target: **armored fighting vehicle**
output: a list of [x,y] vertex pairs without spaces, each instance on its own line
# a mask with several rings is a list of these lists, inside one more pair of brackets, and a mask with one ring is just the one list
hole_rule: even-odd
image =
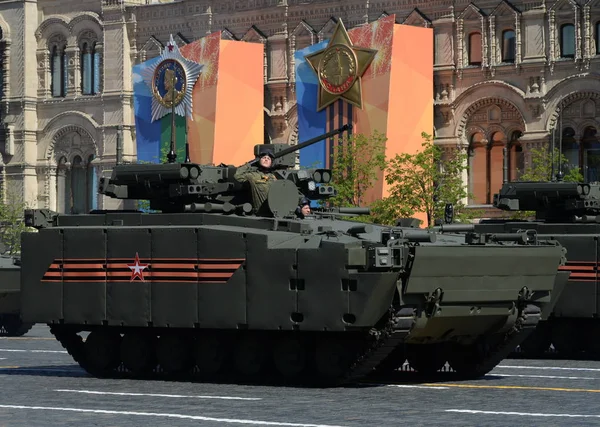
[[20,309],[21,305],[20,300],[20,258],[15,256],[5,255],[0,255],[0,336],[7,336],[11,337],[22,336],[32,328],[33,324],[23,322],[21,318]]
[[475,231],[487,233],[513,233],[522,230],[535,230],[539,238],[557,240],[568,251],[568,262],[559,269],[571,271],[567,285],[560,295],[556,295],[557,301],[548,319],[540,323],[534,332],[520,347],[524,354],[530,356],[540,355],[553,347],[555,356],[575,357],[600,357],[600,295],[598,265],[600,253],[600,183],[574,183],[557,180],[545,182],[504,182],[498,194],[494,195],[493,204],[496,208],[511,212],[531,212],[535,219],[527,220],[492,219],[483,221],[475,226]]
[[268,190],[269,215],[257,216],[250,202],[251,190],[234,179],[235,165],[199,165],[188,161],[159,164],[118,165],[99,183],[99,192],[111,198],[149,200],[151,212],[115,210],[76,215],[60,214],[46,210],[27,210],[24,219],[39,232],[22,234],[22,305],[24,320],[48,324],[52,333],[82,367],[95,376],[124,376],[130,378],[195,378],[216,381],[282,381],[286,383],[332,385],[356,381],[370,374],[396,369],[408,360],[417,372],[435,375],[448,361],[459,378],[472,378],[486,374],[531,332],[552,300],[552,292],[569,273],[557,273],[566,257],[558,241],[542,241],[528,231],[502,235],[480,233],[438,234],[414,227],[357,223],[346,217],[365,212],[364,208],[317,208],[302,220],[294,215],[300,196],[323,201],[335,194],[329,169],[292,169],[295,151],[348,129],[344,127],[296,146],[268,145],[274,152],[275,177]]

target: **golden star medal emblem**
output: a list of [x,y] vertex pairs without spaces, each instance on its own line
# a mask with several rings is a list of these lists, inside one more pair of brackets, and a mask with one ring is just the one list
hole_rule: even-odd
[[306,59],[315,73],[317,74],[320,86],[318,94],[317,111],[319,111],[341,98],[362,109],[362,98],[361,77],[373,60],[377,52],[376,50],[354,46],[343,24],[340,19],[326,48],[306,56]]

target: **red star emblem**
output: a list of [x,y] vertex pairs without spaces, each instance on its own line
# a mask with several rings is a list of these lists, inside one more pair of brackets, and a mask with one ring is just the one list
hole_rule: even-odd
[[173,51],[174,47],[172,44],[168,44],[168,49],[171,53]]
[[145,280],[143,274],[143,270],[147,268],[149,264],[140,264],[140,261],[138,253],[136,251],[135,259],[135,263],[133,264],[128,264],[128,266],[132,271],[132,275],[130,281],[131,282],[133,282],[137,276],[143,283]]

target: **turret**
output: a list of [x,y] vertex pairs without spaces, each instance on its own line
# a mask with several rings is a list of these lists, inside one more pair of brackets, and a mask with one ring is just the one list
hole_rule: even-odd
[[[162,164],[136,164],[116,165],[110,178],[100,178],[99,193],[116,199],[149,200],[151,209],[166,212],[208,212],[249,214],[252,210],[250,190],[233,178],[238,167],[224,164],[216,165],[202,165],[190,162],[179,163],[171,162]],[[268,197],[268,205],[273,216],[284,216],[295,210],[301,194],[313,200],[328,198],[336,194],[335,189],[329,184],[332,175],[329,169],[320,168],[292,170],[295,160],[293,153],[303,148],[351,129],[351,125],[345,125],[340,128],[293,146],[285,144],[259,144],[254,147],[254,154],[258,154],[263,146],[267,146],[273,153],[273,172],[278,179],[271,184]]]
[[493,203],[494,207],[507,211],[535,211],[536,219],[548,222],[593,222],[600,221],[600,183],[578,183],[559,181],[553,182],[511,182],[503,184],[499,193],[494,195]]

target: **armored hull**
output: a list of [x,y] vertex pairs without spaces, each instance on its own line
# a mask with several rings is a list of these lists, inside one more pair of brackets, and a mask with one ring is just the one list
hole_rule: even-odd
[[574,357],[595,358],[600,357],[600,320],[598,316],[600,312],[600,277],[598,271],[600,240],[600,223],[546,223],[542,221],[509,221],[503,222],[495,221],[478,225],[476,229],[484,232],[511,233],[524,228],[535,230],[541,239],[556,239],[567,249],[568,261],[560,270],[571,272],[567,285],[561,293],[556,295],[556,302],[547,319],[543,320],[527,340],[522,343],[519,350],[524,355],[532,357],[545,354],[561,357]]
[[511,233],[525,229],[533,230],[539,238],[559,241],[568,253],[568,262],[558,269],[571,272],[568,282],[562,291],[554,295],[556,301],[552,309],[527,340],[521,344],[519,351],[528,357],[537,356],[595,358],[600,357],[600,309],[600,286],[598,273],[600,226],[600,183],[585,184],[556,181],[552,182],[506,182],[494,198],[494,204],[497,208],[508,211],[527,211],[536,215],[534,220],[487,220],[475,226],[475,231],[489,233]]
[[407,359],[418,372],[432,375],[448,362],[460,377],[471,378],[486,374],[535,328],[544,310],[549,308],[565,253],[559,243],[517,238],[512,241],[492,241],[485,236],[438,235],[412,228],[367,226],[331,217],[299,219],[194,213],[99,212],[87,215],[59,215],[46,212],[30,212],[29,224],[37,227],[39,232],[22,234],[22,305],[24,321],[48,324],[52,333],[82,367],[93,375],[156,379],[166,376],[217,381],[279,381],[312,384],[339,384],[358,380],[372,373],[396,369]]
[[0,256],[0,336],[19,336],[23,335],[29,331],[33,325],[22,321],[20,313],[20,258],[9,256]]

